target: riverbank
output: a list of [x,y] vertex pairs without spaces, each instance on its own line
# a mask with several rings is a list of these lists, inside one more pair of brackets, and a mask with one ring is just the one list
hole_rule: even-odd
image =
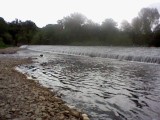
[[[28,80],[25,75],[22,74],[18,72],[14,69],[15,66],[25,64],[31,63],[31,59],[30,58],[26,59],[14,58],[8,58],[2,57],[4,58],[0,58],[0,120],[6,120],[10,119],[15,120],[29,120],[27,119],[34,120],[88,120],[88,118],[86,117],[81,117],[86,115],[83,114],[74,109],[69,108],[60,98],[56,97],[56,94],[41,86],[39,84],[32,80]],[[9,50],[5,50],[1,49],[0,51],[5,51],[5,53],[4,52],[0,52],[1,54],[11,54],[16,52],[19,48],[12,48]]]

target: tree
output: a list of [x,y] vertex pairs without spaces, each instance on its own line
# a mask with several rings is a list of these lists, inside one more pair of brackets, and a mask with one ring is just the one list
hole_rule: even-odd
[[123,21],[122,21],[120,29],[125,32],[131,32],[132,31],[132,27],[130,23],[126,20],[125,20]]
[[109,18],[110,19],[106,19],[103,21],[101,27],[102,25],[102,29],[109,31],[113,31],[117,30],[117,24],[113,19]]
[[154,35],[152,36],[154,36],[152,42],[151,41],[151,46],[153,46],[160,47],[160,24],[158,24],[155,28],[153,32]]
[[4,19],[1,17],[0,18],[0,35],[4,34],[7,30],[8,28],[8,26]]
[[106,19],[102,22],[101,27],[101,38],[103,42],[107,45],[113,45],[116,41],[116,37],[118,33],[117,23],[112,19],[110,18],[111,19]]
[[143,34],[147,34],[152,32],[152,30],[159,22],[159,18],[160,16],[158,10],[155,8],[143,8],[139,13],[139,17],[141,21],[142,29],[141,29]]

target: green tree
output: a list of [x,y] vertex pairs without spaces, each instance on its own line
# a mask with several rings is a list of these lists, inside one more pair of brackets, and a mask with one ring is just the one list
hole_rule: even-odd
[[114,45],[116,41],[116,37],[118,33],[117,23],[112,19],[110,18],[111,19],[106,19],[102,22],[101,27],[101,38],[103,42],[107,45]]
[[143,8],[139,13],[139,17],[141,21],[141,25],[142,29],[141,29],[144,34],[147,34],[152,32],[153,27],[157,25],[159,22],[159,18],[160,16],[158,10],[155,8]]
[[158,24],[155,28],[153,32],[153,39],[151,43],[151,47],[152,46],[160,47],[160,24]]

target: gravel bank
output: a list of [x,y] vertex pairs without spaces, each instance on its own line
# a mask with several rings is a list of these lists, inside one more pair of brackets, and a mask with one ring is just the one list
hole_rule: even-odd
[[0,58],[0,120],[9,120],[7,119],[16,120],[89,120],[87,116],[86,115],[81,113],[74,109],[72,109],[65,105],[65,102],[58,98],[54,93],[49,91],[48,89],[41,86],[39,84],[32,80],[28,80],[25,75],[22,74],[18,72],[14,69],[15,66],[23,64],[27,64],[31,62],[31,59],[6,58],[2,57],[4,58]]

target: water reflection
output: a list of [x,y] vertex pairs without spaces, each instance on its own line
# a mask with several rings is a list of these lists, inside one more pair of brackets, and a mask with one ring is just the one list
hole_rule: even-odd
[[62,93],[62,98],[69,103],[83,110],[89,114],[91,119],[96,120],[145,120],[149,120],[154,119],[158,120],[160,117],[160,72],[160,66],[153,64],[145,64],[133,62],[128,62],[106,59],[100,58],[96,58],[77,56],[57,55],[45,54],[44,58],[40,58],[36,59],[36,63],[29,66],[21,66],[20,68],[28,74],[33,77],[39,79],[39,82],[46,86],[54,89]]

